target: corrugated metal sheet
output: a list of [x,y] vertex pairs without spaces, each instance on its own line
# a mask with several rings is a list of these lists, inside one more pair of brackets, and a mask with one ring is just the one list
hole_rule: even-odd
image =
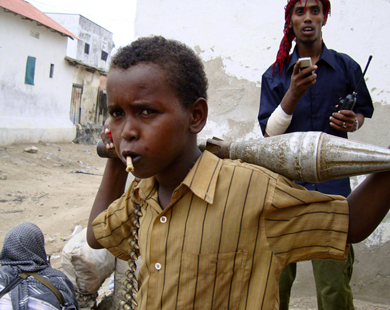
[[36,21],[39,25],[43,25],[61,34],[69,37],[73,39],[74,38],[79,39],[75,35],[45,14],[29,3],[23,0],[0,0],[0,6],[7,10],[22,16],[22,17],[30,19]]

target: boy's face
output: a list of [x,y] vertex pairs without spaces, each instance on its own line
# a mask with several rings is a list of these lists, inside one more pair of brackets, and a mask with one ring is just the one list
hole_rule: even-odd
[[131,156],[133,161],[134,169],[133,173],[136,177],[145,178],[160,174],[164,175],[175,170],[185,156],[190,134],[188,129],[191,113],[185,109],[175,94],[166,82],[165,73],[160,67],[154,64],[141,63],[126,70],[120,69],[114,69],[109,72],[107,83],[108,111],[111,116],[110,126],[116,151],[119,157],[126,163],[126,157]]
[[297,40],[298,41],[304,44],[312,44],[317,41],[322,39],[322,27],[325,23],[324,19],[325,19],[323,8],[323,3],[318,0],[308,0],[305,5],[305,1],[299,1],[295,4],[291,18],[291,22],[290,27],[292,27]]

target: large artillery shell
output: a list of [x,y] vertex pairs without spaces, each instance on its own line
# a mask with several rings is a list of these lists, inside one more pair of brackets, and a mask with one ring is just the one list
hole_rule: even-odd
[[262,166],[287,177],[294,180],[298,180],[310,182],[321,182],[334,179],[383,171],[390,170],[390,150],[373,145],[363,143],[350,140],[319,132],[298,132],[294,133],[281,135],[259,140],[230,144],[229,158],[234,159],[240,159],[245,162],[251,163]]
[[[297,132],[295,133],[285,134],[262,139],[239,142],[228,142],[217,139],[208,139],[206,144],[198,145],[202,151],[206,149],[221,158],[240,159],[245,162],[261,166],[291,179],[317,183],[334,179],[390,170],[390,150],[385,148],[346,139],[320,132]],[[115,151],[107,152],[101,140],[97,147],[98,154],[102,157],[116,157]]]

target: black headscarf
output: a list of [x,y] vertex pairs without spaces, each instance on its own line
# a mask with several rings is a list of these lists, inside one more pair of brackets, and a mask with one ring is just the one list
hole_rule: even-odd
[[[39,227],[32,223],[27,222],[18,225],[9,231],[6,236],[4,241],[3,248],[0,254],[0,275],[4,275],[0,279],[2,286],[6,286],[23,272],[35,272],[49,280],[61,293],[65,301],[65,309],[78,309],[78,303],[76,299],[74,288],[72,283],[65,274],[58,270],[51,268],[47,260],[44,244],[44,237],[42,232]],[[27,309],[28,305],[27,300],[31,294],[36,298],[42,300],[55,306],[61,308],[59,302],[56,297],[48,288],[37,290],[30,290],[28,287],[28,281],[21,281],[10,293],[12,303],[15,309]],[[44,287],[39,281],[34,278],[28,279],[35,281]]]
[[40,271],[49,267],[46,256],[46,253],[44,245],[44,237],[42,232],[39,227],[32,223],[22,223],[9,231],[6,236],[2,250],[0,254],[0,264],[2,265],[17,266],[23,272],[35,272]]
[[[289,63],[289,53],[292,46],[292,43],[295,38],[294,29],[289,27],[291,22],[291,17],[293,13],[293,9],[296,3],[305,1],[305,10],[306,6],[307,0],[289,0],[285,8],[285,22],[283,31],[284,35],[281,41],[276,60],[272,66],[273,70],[272,74],[274,74],[275,65],[279,65],[279,75],[281,75],[283,70],[284,65]],[[324,18],[325,23],[330,13],[330,9],[331,5],[329,0],[317,0],[317,2],[319,1],[323,2]]]

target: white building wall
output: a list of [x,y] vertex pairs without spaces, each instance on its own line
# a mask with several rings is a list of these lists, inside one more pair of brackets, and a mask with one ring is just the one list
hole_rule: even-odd
[[[244,140],[262,137],[257,120],[262,73],[274,62],[283,33],[285,0],[262,1],[234,0],[217,1],[213,0],[184,1],[180,0],[143,0],[137,2],[135,37],[146,36],[153,34],[180,40],[194,49],[204,61],[209,81],[209,121],[199,138],[203,139],[215,136],[228,140]],[[363,128],[349,137],[353,139],[385,147],[390,146],[390,77],[390,59],[387,54],[390,48],[388,19],[390,15],[390,0],[332,1],[331,15],[326,26],[323,28],[324,40],[328,47],[348,54],[364,68],[370,55],[374,55],[366,75],[366,82],[373,98],[375,109],[373,118],[366,120]],[[388,216],[369,239],[355,247],[356,255],[353,283],[355,297],[390,302],[388,291],[388,279],[390,275],[390,228]],[[302,278],[297,278],[295,288],[302,288],[300,293],[304,295],[315,295],[311,269],[309,264]],[[358,179],[352,179],[355,184]]]
[[[49,13],[44,13],[47,15],[58,23],[77,36],[78,36],[79,28],[80,28],[79,23],[80,14],[71,14]],[[68,37],[67,42],[66,56],[68,56],[74,59],[77,59],[77,51],[78,41],[80,40],[74,39],[73,40],[69,38]]]
[[[138,1],[135,28],[135,37],[159,34],[182,41],[199,52],[206,64],[217,61],[221,72],[231,79],[254,83],[251,92],[257,92],[255,102],[245,103],[250,105],[251,113],[248,120],[247,114],[242,113],[234,119],[240,120],[240,116],[247,121],[253,121],[254,128],[242,133],[241,138],[262,135],[252,114],[258,108],[261,76],[270,64],[274,62],[281,38],[284,22],[284,7],[287,0],[261,1],[214,1],[144,0]],[[352,3],[345,1],[333,1],[331,14],[327,25],[323,28],[324,40],[328,47],[349,54],[364,68],[369,56],[374,56],[366,76],[367,83],[375,102],[382,105],[389,105],[390,81],[382,76],[389,72],[389,59],[386,54],[389,49],[388,32],[388,14],[390,10],[390,2],[386,0],[375,0],[368,3],[364,0],[357,0]],[[229,135],[230,126],[226,124],[223,128],[214,127],[211,114],[211,130],[220,136]],[[216,97],[214,84],[210,84],[210,104],[220,104],[213,101]],[[226,85],[224,89],[218,91],[225,95],[235,89]],[[381,145],[387,145],[387,141],[381,139]],[[239,109],[246,109],[241,104]],[[232,85],[233,81],[225,81]],[[250,131],[256,133],[251,136]]]
[[[47,142],[69,142],[75,138],[76,130],[69,117],[70,102],[73,70],[64,59],[67,38],[42,26],[38,26],[36,22],[21,19],[20,16],[5,12],[1,8],[0,13],[0,102],[0,145],[5,145],[15,143],[46,141]],[[24,84],[27,56],[31,56],[36,58],[34,85]],[[50,64],[54,64],[54,78],[49,78]],[[30,31],[40,34],[38,39],[30,35]]]

